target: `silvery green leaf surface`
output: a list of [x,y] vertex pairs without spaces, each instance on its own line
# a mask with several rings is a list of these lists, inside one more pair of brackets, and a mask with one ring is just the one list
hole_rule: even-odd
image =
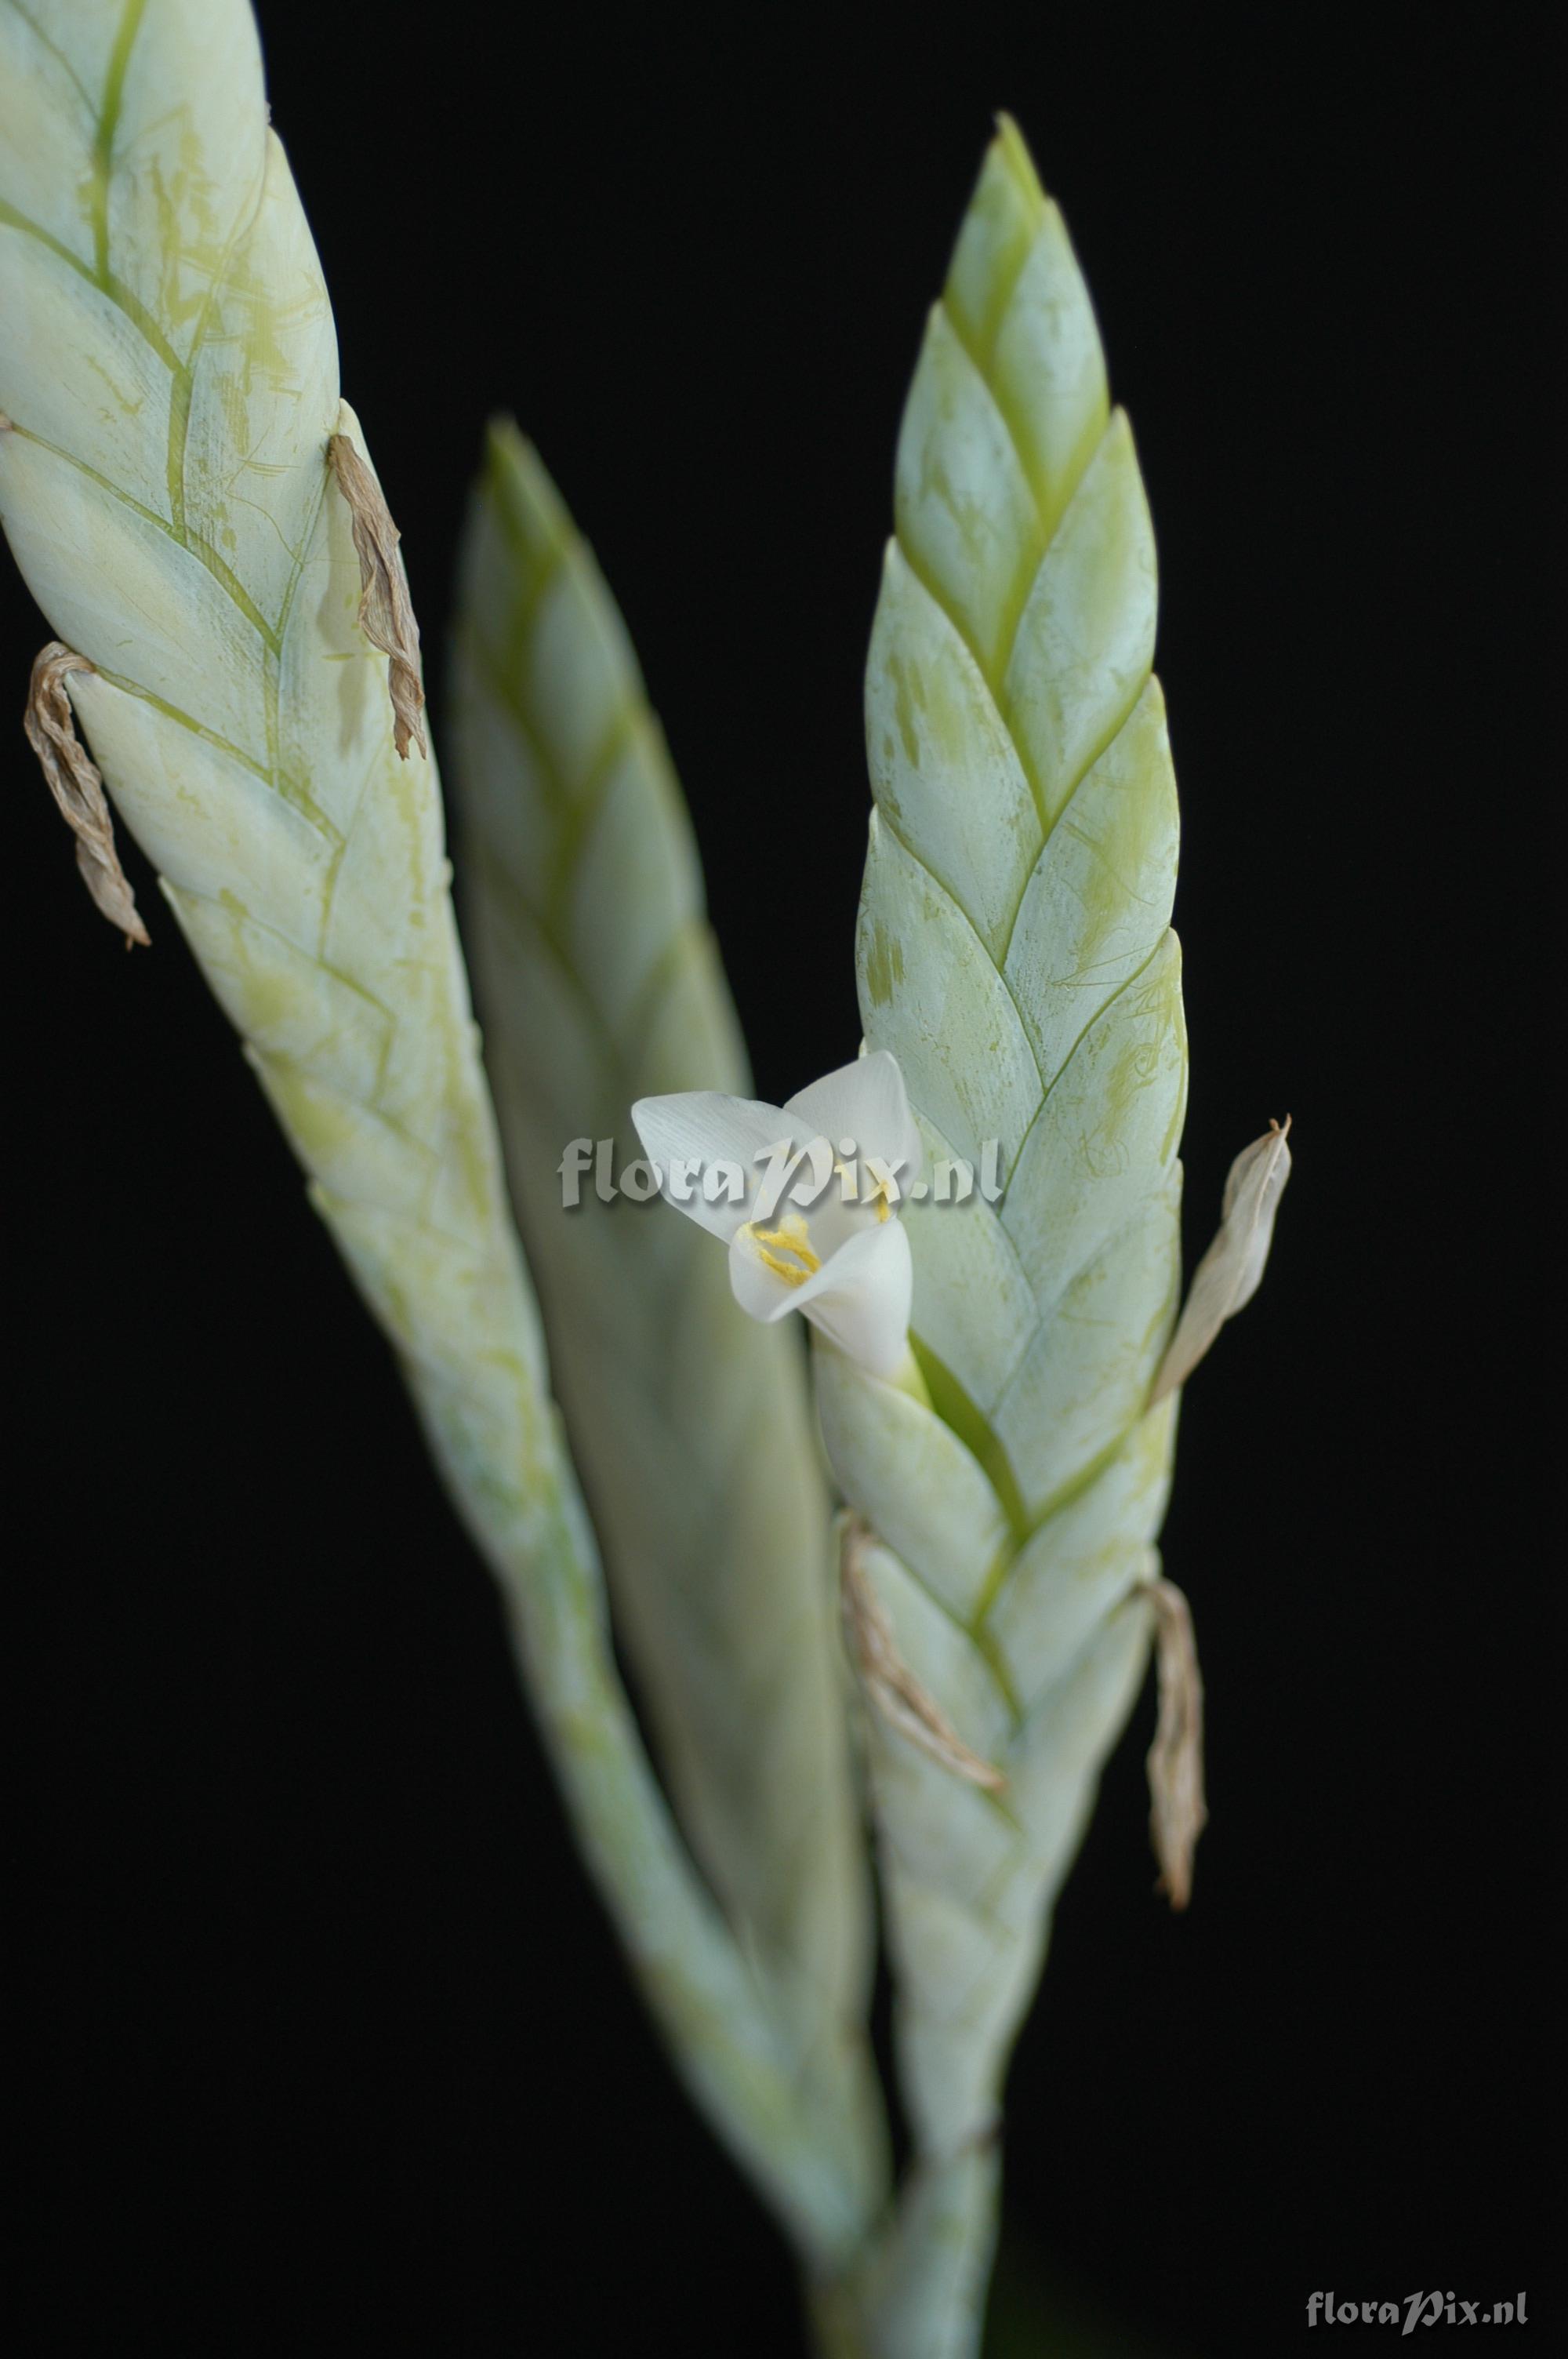
[[[828,1451],[848,1499],[878,1536],[861,1559],[907,1668],[968,1746],[1004,1774],[1000,1791],[958,1777],[871,1710],[872,1780],[895,1975],[897,2047],[918,2168],[881,2309],[885,2349],[951,2359],[976,2347],[976,2310],[909,2222],[947,2215],[949,2264],[974,2277],[990,2198],[973,2166],[995,2134],[1006,2058],[1041,1968],[1053,1902],[1082,1835],[1099,1769],[1145,1675],[1155,1553],[1174,1435],[1171,1403],[1150,1410],[1150,1388],[1175,1313],[1185,1049],[1172,909],[1177,841],[1176,797],[1153,651],[1156,572],[1150,519],[1127,420],[1110,408],[1093,313],[1065,233],[1015,129],[1005,123],[987,158],[920,355],[898,450],[895,511],[867,675],[868,750],[875,800],[858,936],[866,1043],[896,1054],[925,1136],[928,1169],[995,1148],[1000,1200],[912,1202],[904,1214],[916,1268],[912,1337],[929,1403],[817,1351],[819,1398]],[[911,2321],[909,2273],[923,2251],[928,2286]]]
[[0,0],[0,511],[16,556],[55,634],[92,669],[58,672],[118,812],[157,869],[168,907],[236,1028],[362,1294],[389,1335],[458,1506],[502,1581],[527,1678],[588,1857],[688,2080],[814,2257],[840,2254],[863,2229],[865,2184],[803,2098],[796,2050],[689,1864],[650,1771],[613,1664],[593,1541],[558,1443],[535,1310],[511,1222],[450,904],[437,775],[416,743],[397,757],[385,659],[361,629],[361,577],[345,495],[328,464],[330,437],[363,438],[340,395],[331,310],[282,147],[268,129],[254,27],[243,0]]
[[493,428],[465,543],[453,682],[463,903],[510,1173],[538,1286],[571,1444],[604,1547],[615,1612],[695,1853],[758,1962],[775,1974],[802,2040],[840,2083],[863,2069],[857,2058],[869,1952],[863,1836],[850,1781],[827,1484],[811,1430],[801,1336],[738,1315],[722,1253],[658,1202],[601,1201],[589,1170],[574,1209],[564,1209],[560,1165],[568,1142],[609,1140],[614,1179],[641,1153],[629,1112],[639,1097],[700,1089],[750,1094],[744,1050],[704,910],[698,864],[678,785],[611,592],[535,451],[512,426]]

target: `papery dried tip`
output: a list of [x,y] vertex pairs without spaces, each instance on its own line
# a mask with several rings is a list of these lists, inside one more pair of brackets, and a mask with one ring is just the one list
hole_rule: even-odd
[[845,1627],[850,1653],[868,1697],[882,1718],[914,1745],[959,1777],[987,1790],[999,1791],[1007,1784],[1005,1774],[964,1744],[947,1716],[900,1657],[891,1622],[862,1562],[864,1550],[875,1537],[862,1520],[850,1515],[843,1519],[841,1548],[841,1588]]
[[76,862],[96,908],[124,934],[127,946],[149,944],[149,938],[116,853],[112,819],[99,771],[78,737],[65,679],[71,672],[93,673],[94,665],[56,639],[42,647],[32,667],[24,728],[58,806],[76,839]]
[[406,760],[409,742],[416,743],[422,755],[428,755],[421,715],[425,699],[419,664],[419,634],[398,545],[400,537],[375,478],[348,434],[337,433],[329,440],[328,453],[338,484],[350,509],[352,536],[361,572],[360,625],[372,643],[389,657],[388,688],[394,714],[395,745],[399,756]]
[[1156,1375],[1148,1403],[1151,1408],[1184,1383],[1210,1348],[1222,1325],[1249,1302],[1260,1285],[1271,1247],[1276,1210],[1292,1169],[1288,1143],[1291,1116],[1281,1124],[1271,1120],[1268,1133],[1247,1147],[1233,1162],[1225,1185],[1220,1227],[1195,1272],[1176,1328]]
[[1145,1760],[1151,1796],[1151,1834],[1161,1870],[1158,1887],[1165,1892],[1173,1909],[1185,1909],[1191,1897],[1195,1849],[1208,1817],[1204,1788],[1204,1693],[1189,1604],[1179,1586],[1157,1578],[1142,1587],[1155,1614],[1158,1706],[1156,1734]]

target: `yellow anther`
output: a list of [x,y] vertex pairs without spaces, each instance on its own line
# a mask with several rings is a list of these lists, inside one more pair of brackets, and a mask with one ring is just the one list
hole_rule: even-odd
[[752,1237],[764,1264],[793,1287],[798,1287],[821,1267],[821,1260],[810,1244],[807,1223],[800,1214],[786,1214],[774,1229],[764,1229],[755,1223],[747,1223],[747,1234]]
[[[872,1206],[879,1223],[884,1223],[891,1215],[891,1201],[888,1180],[879,1179],[873,1184],[869,1194],[864,1201]],[[836,1161],[832,1169],[843,1183],[842,1194],[845,1201],[860,1201],[857,1176],[853,1169],[842,1161]]]

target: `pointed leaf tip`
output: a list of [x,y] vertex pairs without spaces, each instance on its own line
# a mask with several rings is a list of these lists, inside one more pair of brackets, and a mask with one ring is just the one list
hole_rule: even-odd
[[1016,119],[1007,109],[999,111],[995,118],[996,129],[992,146],[998,161],[1005,167],[1026,197],[1042,207],[1045,201],[1045,192],[1031,150]]

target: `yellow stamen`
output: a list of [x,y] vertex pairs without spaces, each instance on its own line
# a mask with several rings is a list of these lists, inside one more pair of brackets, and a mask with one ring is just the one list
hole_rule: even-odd
[[[878,1223],[884,1223],[891,1216],[892,1207],[887,1180],[876,1180],[865,1201],[873,1206]],[[853,1170],[842,1161],[834,1163],[834,1172],[844,1183],[843,1195],[846,1201],[860,1201],[856,1175]]]
[[775,1229],[764,1229],[754,1223],[747,1223],[747,1234],[751,1235],[764,1264],[793,1287],[798,1287],[821,1267],[821,1260],[810,1244],[806,1222],[798,1213],[785,1214]]

